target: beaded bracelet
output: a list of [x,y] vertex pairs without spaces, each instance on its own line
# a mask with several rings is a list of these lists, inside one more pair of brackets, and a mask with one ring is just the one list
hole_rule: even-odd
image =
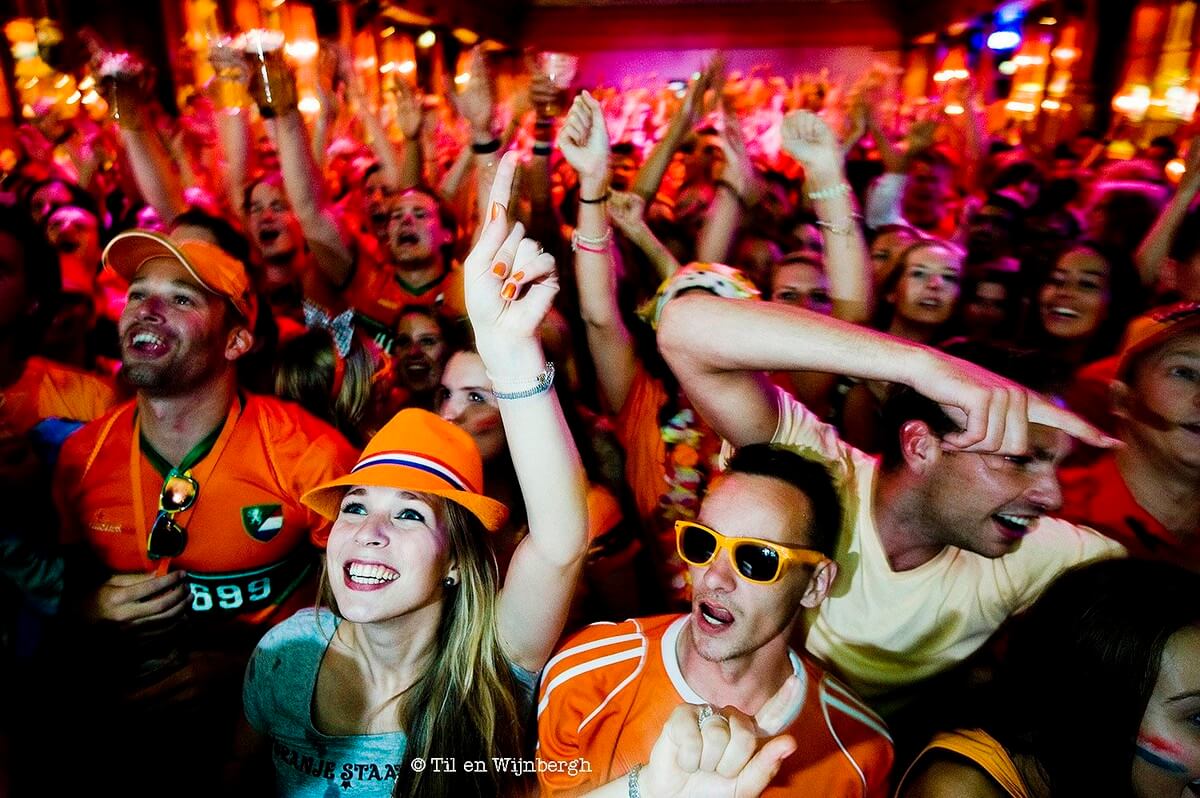
[[535,377],[532,385],[521,383],[502,386],[516,389],[510,392],[498,390],[498,384],[493,380],[492,395],[498,400],[516,400],[531,397],[546,392],[552,387],[555,375],[555,368],[553,362],[546,362],[544,370]]
[[852,190],[851,186],[845,182],[822,189],[807,192],[807,198],[815,200],[819,200],[850,195]]
[[582,235],[577,230],[573,231],[571,241],[573,252],[584,251],[599,254],[606,254],[613,239],[613,231],[611,227],[607,227],[605,235],[599,238],[594,238]]

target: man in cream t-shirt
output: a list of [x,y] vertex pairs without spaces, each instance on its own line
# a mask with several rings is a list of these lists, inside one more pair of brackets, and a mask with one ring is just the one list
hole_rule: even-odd
[[[1123,548],[1092,530],[1045,517],[1062,503],[1055,467],[1068,452],[1071,434],[1093,445],[1112,446],[1111,440],[1037,394],[964,361],[900,340],[791,307],[731,300],[692,291],[671,301],[662,314],[658,343],[679,380],[706,420],[733,446],[766,441],[784,444],[829,466],[844,501],[845,520],[836,557],[840,572],[827,600],[808,615],[808,648],[885,714],[903,705],[915,687],[968,658],[1012,615],[1028,605],[1066,568],[1094,559],[1124,554]],[[790,396],[768,386],[758,371],[822,370],[903,384],[885,408],[885,448],[881,460],[853,448]]]

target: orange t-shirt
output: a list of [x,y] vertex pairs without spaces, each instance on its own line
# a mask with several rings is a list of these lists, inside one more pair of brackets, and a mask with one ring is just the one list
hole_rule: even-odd
[[[572,636],[549,662],[543,673],[538,713],[538,758],[548,763],[581,763],[574,771],[563,765],[538,767],[543,795],[575,795],[598,787],[628,773],[635,764],[645,763],[671,712],[681,703],[707,703],[685,683],[676,653],[677,639],[689,615],[630,620],[619,624],[595,624]],[[763,795],[772,798],[791,796],[834,798],[885,797],[893,755],[892,742],[882,721],[846,688],[814,664],[792,653],[793,667],[803,683],[805,698],[800,711],[788,730],[800,747],[783,762],[782,768]]]
[[1166,560],[1200,572],[1200,530],[1186,540],[1181,540],[1139,504],[1127,486],[1117,466],[1115,455],[1108,450],[1086,466],[1063,469],[1058,473],[1063,494],[1063,505],[1057,515],[1066,520],[1093,528],[1126,547],[1132,558]]
[[247,395],[244,404],[235,402],[211,451],[190,470],[200,487],[196,502],[174,519],[187,533],[187,546],[179,557],[154,561],[146,555],[147,536],[157,514],[163,478],[139,445],[135,400],[122,404],[108,415],[84,427],[64,444],[55,476],[55,493],[63,522],[62,539],[65,544],[86,542],[99,561],[114,573],[146,573],[157,570],[186,570],[193,595],[192,618],[258,623],[280,621],[311,601],[316,572],[315,546],[325,545],[329,523],[298,500],[307,489],[350,471],[357,454],[337,431],[294,405],[270,397]]
[[411,305],[436,309],[448,318],[460,318],[466,315],[462,269],[457,263],[452,264],[439,279],[425,285],[413,286],[403,281],[401,274],[371,240],[363,242],[354,275],[344,293],[345,300],[367,324],[369,330],[379,343],[390,351],[390,343],[403,310]]
[[88,422],[104,414],[113,404],[115,396],[112,386],[101,377],[38,357],[31,357],[26,361],[24,371],[18,380],[0,392],[0,435],[23,435],[44,419],[57,417],[70,420]]

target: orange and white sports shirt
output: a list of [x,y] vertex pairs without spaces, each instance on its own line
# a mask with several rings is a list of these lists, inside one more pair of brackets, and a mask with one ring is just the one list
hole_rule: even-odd
[[[635,765],[647,762],[652,748],[672,711],[681,703],[707,703],[685,682],[675,650],[679,635],[690,619],[686,614],[591,625],[570,638],[544,669],[538,712],[538,757],[546,762],[587,762],[587,767],[538,767],[543,795],[573,795],[593,789],[624,775]],[[793,666],[803,685],[803,706],[788,730],[800,747],[783,762],[782,768],[763,795],[823,798],[881,798],[888,795],[888,778],[893,759],[892,741],[883,722],[845,687],[814,664],[791,652]]]
[[64,444],[55,475],[55,494],[63,524],[62,539],[66,544],[86,542],[97,558],[114,573],[145,573],[166,568],[187,571],[194,616],[257,623],[279,621],[311,602],[316,569],[313,545],[324,546],[330,524],[298,501],[308,489],[350,471],[356,460],[356,452],[336,430],[295,405],[271,397],[247,395],[243,405],[235,401],[214,447],[190,472],[200,486],[195,504],[174,518],[188,533],[184,553],[168,561],[148,559],[146,538],[155,518],[164,479],[138,444],[135,401],[127,402],[81,429]]

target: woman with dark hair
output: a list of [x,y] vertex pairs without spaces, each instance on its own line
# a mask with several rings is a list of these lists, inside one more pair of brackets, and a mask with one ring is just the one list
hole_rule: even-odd
[[1052,355],[1072,369],[1113,354],[1128,321],[1143,310],[1143,290],[1132,260],[1097,242],[1083,241],[1069,245],[1056,259],[1052,269],[1041,284],[1035,297],[1036,311],[1031,314],[1032,332],[1028,342]]
[[959,300],[964,268],[964,252],[951,242],[929,238],[916,241],[901,253],[897,260],[897,267],[878,289],[880,300],[872,326],[898,337],[923,343],[934,343],[945,337]]
[[443,369],[456,342],[455,327],[432,307],[412,305],[404,308],[398,316],[392,353],[395,363],[395,384],[404,393],[402,405],[436,411]]
[[1166,563],[1113,559],[1070,571],[1049,587],[1015,628],[998,678],[994,705],[984,726],[938,735],[912,765],[897,791],[898,798],[918,798],[951,794],[965,798],[1041,798],[1045,796],[1105,796],[1109,798],[1193,798],[1200,789],[1200,575]]

